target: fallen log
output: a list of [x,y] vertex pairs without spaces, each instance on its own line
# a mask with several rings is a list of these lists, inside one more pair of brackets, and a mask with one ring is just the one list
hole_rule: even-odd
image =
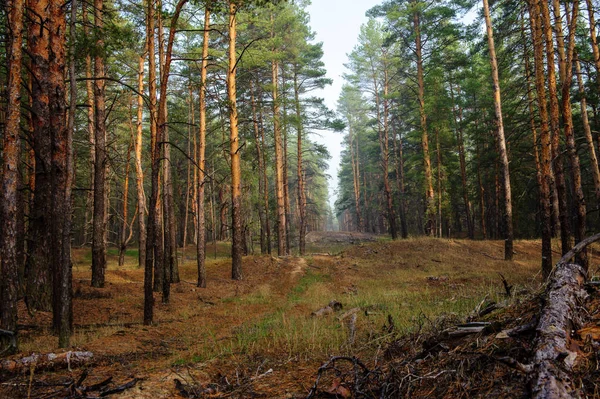
[[47,370],[52,370],[62,368],[69,368],[87,364],[93,359],[93,352],[71,351],[63,353],[35,354],[25,357],[14,359],[7,359],[0,362],[0,372],[16,373],[29,371],[31,368]]
[[343,307],[341,303],[335,300],[332,300],[329,304],[311,313],[311,316],[316,317],[321,317],[332,314],[342,309]]
[[543,309],[536,330],[537,335],[533,362],[534,370],[532,378],[532,397],[540,399],[547,398],[557,399],[578,397],[578,391],[569,375],[575,362],[577,355],[576,351],[571,350],[571,331],[577,329],[578,308],[587,297],[584,285],[586,278],[586,271],[580,265],[559,262],[549,279],[546,291],[546,304]]

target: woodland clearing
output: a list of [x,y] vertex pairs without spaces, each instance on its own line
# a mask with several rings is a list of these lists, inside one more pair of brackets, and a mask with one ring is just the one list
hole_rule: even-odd
[[[95,384],[111,376],[114,381],[125,382],[137,377],[138,383],[118,396],[124,398],[167,398],[181,395],[174,381],[179,380],[185,387],[206,390],[196,397],[242,397],[305,398],[314,383],[319,367],[333,356],[357,357],[370,368],[383,367],[388,371],[395,366],[414,397],[474,397],[492,394],[496,397],[520,397],[527,393],[524,377],[513,369],[488,359],[484,366],[478,365],[486,350],[505,351],[518,359],[531,337],[491,341],[487,338],[468,336],[440,346],[435,338],[443,328],[463,321],[476,309],[492,303],[511,305],[491,314],[500,329],[526,323],[540,305],[532,297],[540,288],[539,241],[517,241],[514,261],[503,261],[503,242],[417,238],[399,241],[360,242],[353,239],[354,245],[338,243],[331,252],[332,233],[319,233],[330,238],[307,241],[313,254],[302,257],[244,256],[244,281],[229,280],[230,262],[223,242],[206,252],[217,255],[207,259],[208,283],[205,289],[195,287],[195,263],[192,249],[184,252],[180,270],[182,282],[173,286],[170,304],[162,305],[158,293],[155,324],[149,327],[142,325],[143,301],[143,270],[136,267],[135,252],[129,252],[125,266],[118,268],[116,254],[109,257],[106,289],[90,288],[89,250],[74,250],[74,331],[72,350],[91,351],[95,356],[88,366],[87,384]],[[17,375],[3,374],[0,389],[1,397],[46,397],[60,388],[48,385],[78,379],[84,368],[45,370],[30,368]],[[20,302],[20,356],[57,351],[55,338],[50,334],[51,315],[41,312],[30,315]],[[332,301],[338,300],[344,308],[335,314],[322,317],[310,317],[312,312]],[[328,397],[347,397],[345,391],[335,389],[336,380],[323,378],[321,388],[333,392]],[[416,363],[417,370],[406,360],[427,349],[433,354]],[[512,287],[511,297],[507,298],[500,273]],[[357,307],[355,319],[340,316]],[[594,253],[591,264],[595,265],[598,258]]]

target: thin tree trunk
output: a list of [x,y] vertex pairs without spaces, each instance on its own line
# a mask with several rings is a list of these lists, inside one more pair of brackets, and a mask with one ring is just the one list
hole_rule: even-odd
[[95,127],[94,131],[95,137],[94,188],[94,205],[92,239],[92,277],[91,286],[100,288],[104,287],[105,281],[106,259],[106,202],[107,198],[106,191],[106,144],[105,79],[104,55],[102,50],[104,46],[104,34],[103,30],[104,22],[103,4],[105,0],[94,0],[94,26],[97,31],[96,41],[95,45],[98,50],[94,58],[94,77]]
[[128,145],[126,159],[126,164],[123,188],[122,209],[122,215],[123,219],[121,229],[120,238],[119,253],[118,266],[124,266],[124,259],[127,246],[129,240],[127,236],[128,220],[128,209],[129,201],[128,203],[129,191],[129,180],[131,157],[131,153],[133,149],[135,138],[133,124],[133,109],[132,104],[133,98],[130,98],[129,103],[129,117],[130,137],[130,141]]
[[300,89],[298,79],[297,68],[295,65],[294,82],[294,93],[297,129],[297,164],[298,194],[299,228],[299,253],[302,257],[305,253],[306,237],[306,196],[304,176],[302,150],[303,152],[303,145],[301,109],[299,94],[300,94]]
[[263,188],[263,202],[265,218],[267,252],[271,255],[272,249],[271,236],[269,212],[269,189],[267,173],[267,149],[265,136],[264,121],[262,102],[262,92],[258,94],[261,106],[259,108],[259,122],[262,151],[262,158],[263,168],[262,172]]
[[158,196],[159,174],[159,159],[157,139],[156,86],[155,39],[155,11],[154,0],[147,0],[147,33],[148,67],[149,102],[151,147],[151,190],[148,219],[146,249],[146,260],[144,274],[144,325],[150,325],[153,321],[153,307],[154,303],[153,290],[153,272],[161,260],[158,243],[159,237],[157,204]]
[[437,234],[439,238],[443,238],[442,219],[442,199],[443,195],[442,190],[442,165],[440,143],[439,133],[439,129],[434,129],[435,133],[436,144],[437,176],[437,219]]
[[[572,187],[574,194],[574,201],[576,209],[576,223],[574,231],[575,239],[575,245],[585,239],[586,233],[586,207],[582,184],[580,162],[575,141],[573,123],[571,97],[571,85],[573,76],[573,72],[572,68],[573,64],[575,43],[575,32],[578,18],[579,6],[579,1],[574,1],[572,14],[566,13],[569,29],[569,42],[565,61],[562,56],[560,62],[560,70],[563,71],[564,77],[562,81],[562,111],[567,151],[571,166]],[[558,0],[554,0],[554,4],[555,8],[554,12],[556,20],[557,44],[564,51],[564,43],[562,40],[562,30],[560,12],[560,7]],[[576,257],[576,263],[583,267],[587,272],[588,266],[588,262],[587,249],[583,249]]]
[[[86,71],[86,90],[87,120],[88,134],[90,149],[90,189],[87,193],[84,232],[84,243],[89,243],[89,229],[92,224],[93,216],[94,184],[95,170],[94,166],[95,162],[95,147],[94,120],[95,111],[92,66],[92,59],[89,51],[86,51],[85,61]],[[82,1],[82,20],[84,35],[89,38],[90,33],[88,17],[88,4]]]
[[433,235],[435,232],[435,211],[433,182],[429,149],[429,145],[427,127],[427,117],[425,107],[425,92],[421,36],[420,31],[420,17],[418,11],[413,14],[413,24],[415,36],[415,41],[417,60],[417,69],[418,91],[421,132],[421,142],[423,154],[425,181],[425,186],[426,228],[425,230],[428,235]]
[[251,79],[250,82],[250,90],[254,137],[257,157],[259,178],[258,176],[259,189],[258,210],[260,225],[260,240],[261,254],[265,254],[268,253],[267,247],[266,226],[265,219],[267,216],[265,213],[266,209],[261,204],[262,201],[261,196],[265,189],[263,188],[264,182],[262,177],[263,175],[265,166],[263,161],[263,157],[261,145],[259,124],[256,103],[254,83]]
[[488,0],[483,0],[484,12],[486,22],[488,42],[494,89],[494,105],[496,120],[498,148],[499,148],[499,155],[502,168],[502,180],[504,199],[504,209],[503,220],[505,235],[505,260],[512,260],[513,256],[513,231],[512,208],[512,200],[508,157],[504,132],[498,70],[495,51],[491,20],[489,10]]
[[278,63],[272,60],[272,74],[273,118],[274,128],[275,150],[275,168],[278,223],[277,222],[278,248],[278,255],[283,257],[286,253],[286,232],[285,228],[286,224],[285,199],[284,195],[283,166],[283,149],[280,126],[279,103],[277,98],[278,86]]
[[[401,227],[401,232],[402,238],[408,238],[408,229],[406,217],[405,183],[404,168],[403,145],[401,134],[394,133],[394,151],[396,155],[396,168],[397,182],[399,197],[399,208]],[[397,141],[396,136],[398,136]]]
[[146,202],[144,187],[144,178],[142,162],[143,114],[144,99],[142,94],[144,90],[143,76],[144,74],[144,56],[139,56],[138,83],[137,112],[135,150],[136,184],[137,192],[138,222],[138,265],[140,268],[145,265],[146,259],[146,226],[145,222]]
[[543,55],[544,49],[544,41],[540,17],[540,8],[537,0],[528,0],[530,19],[534,45],[534,52],[535,82],[537,93],[538,110],[540,117],[540,134],[541,152],[540,162],[542,182],[540,193],[542,208],[542,271],[545,278],[549,275],[553,267],[551,241],[552,236],[551,221],[552,210],[550,200],[550,188],[552,184],[551,161],[552,157],[551,150],[551,146],[550,131],[548,123],[545,82],[544,59]]
[[[465,206],[465,215],[467,222],[468,237],[474,240],[474,226],[471,218],[470,203],[468,195],[466,164],[463,128],[463,110],[461,106],[456,103],[454,96],[454,91],[452,83],[450,83],[450,92],[453,105],[452,107],[456,128],[457,147],[458,147],[462,189],[464,208]],[[458,93],[460,96],[460,88],[458,88],[459,92]],[[456,106],[458,106],[458,110],[456,110]]]
[[236,90],[236,39],[237,33],[236,29],[237,19],[236,17],[237,5],[231,0],[229,2],[229,61],[227,73],[227,89],[229,104],[230,136],[231,179],[232,221],[232,279],[237,280],[241,280],[243,276],[242,271],[242,255],[243,251],[242,244],[242,233],[241,194],[241,176],[240,153],[238,129],[237,95]]
[[582,119],[582,122],[590,159],[590,166],[592,173],[594,185],[594,191],[597,209],[600,209],[600,172],[590,124],[588,117],[587,102],[585,90],[579,59],[575,55],[575,62],[579,94],[580,98],[580,107]]
[[360,188],[360,172],[358,159],[359,155],[358,140],[357,134],[353,134],[353,127],[351,123],[348,124],[350,150],[352,171],[353,175],[353,185],[355,205],[356,224],[358,232],[362,232],[364,230],[363,221],[360,209],[360,201],[361,197]]
[[[192,186],[191,162],[189,160],[185,163],[187,164],[186,182],[185,199],[184,222],[183,228],[182,247],[183,252],[185,255],[185,249],[187,245],[188,233],[188,225],[190,209],[190,193]],[[194,117],[193,94],[191,84],[189,88],[188,113],[188,126],[187,149],[187,153],[190,157],[192,153],[192,136],[194,131],[193,127],[195,122]]]
[[[17,309],[18,293],[18,274],[17,233],[17,202],[19,178],[18,171],[20,152],[20,143],[21,83],[24,0],[7,0],[6,6],[8,21],[8,74],[6,123],[3,137],[2,156],[0,203],[0,222],[3,226],[0,230],[0,273],[2,277],[0,284],[0,329],[12,332],[15,336],[14,345],[8,352],[12,353],[18,351],[17,330],[18,313]],[[0,340],[0,353],[5,352],[7,340]]]
[[[170,22],[171,23],[166,50],[164,53],[164,64],[161,72],[160,89],[160,98],[158,108],[158,132],[157,136],[158,146],[162,145],[166,168],[163,170],[165,183],[163,188],[164,192],[164,202],[163,200],[165,236],[164,239],[164,251],[162,291],[162,303],[168,303],[170,296],[170,282],[179,282],[179,277],[177,265],[175,226],[173,203],[172,186],[170,163],[170,149],[167,122],[167,92],[172,56],[172,50],[175,37],[177,24],[180,13],[187,0],[180,0],[177,4]],[[159,26],[159,39],[162,37]]]
[[197,286],[202,288],[206,287],[206,269],[205,265],[206,251],[206,239],[205,194],[206,172],[205,174],[206,164],[205,154],[206,146],[206,88],[209,44],[210,10],[207,5],[205,9],[201,74],[201,79],[199,91],[199,124],[198,147],[198,167],[197,206],[197,261],[198,277]]
[[570,250],[572,246],[571,237],[571,231],[567,201],[566,192],[566,187],[562,157],[560,150],[560,124],[559,120],[560,116],[557,89],[554,55],[554,50],[551,19],[547,2],[540,0],[541,23],[545,40],[547,64],[548,90],[550,117],[550,125],[554,179],[558,196],[559,214],[561,235],[562,253],[564,254]]

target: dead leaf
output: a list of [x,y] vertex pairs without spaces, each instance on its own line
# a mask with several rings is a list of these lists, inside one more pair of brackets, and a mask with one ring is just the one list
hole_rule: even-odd
[[338,396],[342,398],[351,398],[352,394],[349,389],[342,385],[340,378],[336,378],[333,382],[331,388],[326,392],[332,395]]

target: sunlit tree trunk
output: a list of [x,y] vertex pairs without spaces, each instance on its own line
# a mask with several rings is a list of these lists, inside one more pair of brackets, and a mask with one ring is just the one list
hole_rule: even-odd
[[[562,88],[562,93],[561,104],[567,151],[569,158],[571,169],[572,186],[574,195],[574,201],[576,209],[576,220],[574,232],[575,240],[576,244],[580,242],[585,238],[586,230],[586,207],[582,184],[580,162],[575,141],[573,123],[571,96],[571,86],[573,75],[573,66],[575,42],[575,32],[578,18],[579,6],[579,1],[574,1],[573,6],[572,15],[567,10],[566,14],[569,27],[568,45],[566,59],[564,54],[564,45],[560,12],[560,5],[558,0],[554,0],[554,5],[555,25],[557,42],[561,55],[559,66],[561,73],[561,78],[564,74],[564,79],[561,80]],[[576,262],[587,270],[588,266],[588,262],[587,249],[584,248],[576,257]]]
[[566,186],[562,156],[560,149],[560,116],[557,89],[552,25],[548,5],[546,1],[540,1],[539,4],[541,16],[540,22],[545,41],[547,63],[548,89],[549,106],[550,114],[549,116],[551,137],[554,180],[558,197],[562,253],[564,254],[570,250],[572,246],[571,237],[571,231],[566,193]]
[[504,132],[504,127],[502,114],[501,97],[498,72],[492,28],[491,20],[489,10],[488,0],[483,0],[484,12],[487,33],[493,84],[494,88],[494,107],[496,120],[497,136],[499,155],[502,171],[502,182],[504,198],[504,207],[503,220],[505,235],[505,260],[512,260],[513,256],[513,235],[512,204],[512,199],[509,167],[509,163]]
[[278,251],[278,255],[282,256],[286,254],[286,218],[283,173],[283,146],[280,127],[280,118],[279,103],[277,98],[278,86],[278,63],[272,60],[272,74],[273,118],[274,128],[275,150],[275,169],[277,204],[277,213],[278,217],[277,221]]
[[118,265],[123,266],[127,246],[131,238],[131,234],[128,237],[127,230],[129,226],[128,220],[129,190],[129,180],[131,157],[131,153],[133,149],[135,138],[133,124],[133,117],[132,98],[129,99],[129,117],[130,137],[130,141],[127,149],[125,171],[123,186],[122,209],[122,218],[123,216],[120,235],[119,256]]
[[198,147],[198,171],[197,202],[196,206],[197,210],[197,270],[198,276],[197,287],[206,287],[206,269],[205,265],[206,251],[206,227],[205,204],[206,164],[205,154],[206,146],[206,89],[208,58],[210,17],[210,9],[206,6],[205,11],[203,41],[202,59],[201,68],[201,79],[199,91],[199,124]]
[[597,209],[600,209],[600,172],[598,164],[598,160],[594,144],[590,123],[588,117],[587,102],[585,88],[582,76],[581,66],[579,60],[576,55],[576,58],[575,62],[578,86],[578,90],[580,99],[580,107],[582,119],[583,129],[588,149],[590,160],[590,168],[591,168],[594,185],[594,191]]
[[231,0],[229,2],[229,39],[228,48],[229,62],[227,72],[227,90],[229,105],[230,135],[231,177],[232,223],[232,279],[237,280],[242,280],[242,255],[243,251],[242,244],[242,239],[241,190],[241,171],[239,147],[238,122],[236,82],[236,40],[237,32],[236,28],[237,20],[236,16],[237,8],[237,4]]
[[136,130],[135,151],[136,184],[137,194],[138,220],[138,263],[139,267],[144,267],[146,260],[146,225],[145,221],[146,207],[146,200],[144,188],[144,178],[142,162],[143,130],[143,115],[144,99],[142,94],[144,90],[144,84],[143,80],[144,72],[144,56],[139,56],[138,81],[137,112]]
[[528,0],[531,29],[533,37],[534,47],[535,84],[537,92],[538,111],[540,116],[540,142],[541,146],[540,157],[540,165],[542,181],[540,192],[542,207],[542,271],[545,278],[549,275],[553,267],[551,241],[552,236],[551,217],[550,189],[552,180],[551,165],[552,154],[551,153],[551,146],[550,129],[548,123],[548,119],[546,95],[545,82],[544,59],[544,39],[540,17],[540,8],[537,0]]

